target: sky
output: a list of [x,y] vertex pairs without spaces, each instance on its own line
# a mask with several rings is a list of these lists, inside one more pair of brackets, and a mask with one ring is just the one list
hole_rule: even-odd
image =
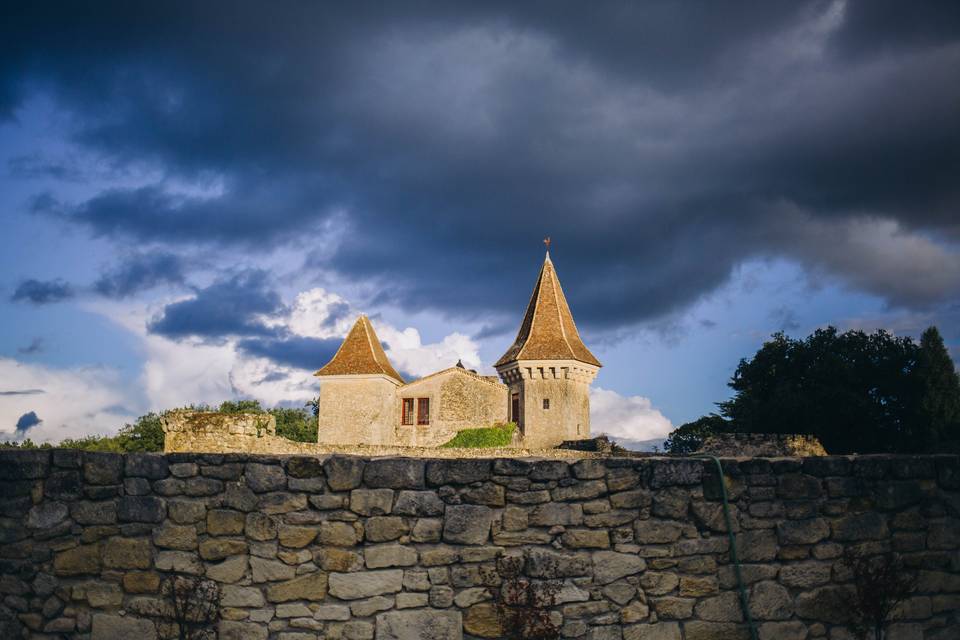
[[544,256],[544,236],[582,336],[604,365],[591,391],[593,431],[636,440],[653,439],[716,408],[740,359],[751,356],[774,331],[801,337],[825,325],[914,336],[937,324],[955,360],[960,360],[960,3],[944,2],[756,0],[752,2],[313,3],[185,2],[20,3],[0,10],[0,439],[54,440],[115,431],[145,412],[232,398],[256,398],[266,406],[301,406],[319,391],[313,372],[328,360],[358,314],[368,313],[395,367],[410,379],[462,362],[485,373],[513,341]]

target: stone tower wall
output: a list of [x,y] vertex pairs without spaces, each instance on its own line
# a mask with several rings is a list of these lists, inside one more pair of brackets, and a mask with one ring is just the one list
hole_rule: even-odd
[[352,377],[321,377],[319,401],[318,443],[347,445],[359,443],[389,445],[397,444],[395,426],[399,421],[399,409],[396,398],[397,385],[383,376]]
[[[680,458],[618,458],[573,460],[368,458],[356,457],[85,453],[74,450],[0,451],[0,635],[4,637],[156,640],[174,637],[165,585],[175,576],[198,576],[219,584],[222,595],[217,637],[223,640],[453,640],[503,637],[492,598],[504,578],[504,559],[516,558],[526,577],[562,584],[549,613],[566,638],[593,640],[747,640],[719,497],[720,480],[711,464]],[[948,640],[960,636],[960,461],[957,456],[863,456],[724,460],[725,477],[749,604],[762,640],[853,640],[844,598],[854,585],[841,557],[849,548],[872,554],[894,551],[918,578],[916,590],[900,607],[887,640]]]
[[[499,369],[501,377],[509,387],[510,394],[519,393],[522,406],[523,420],[523,446],[535,448],[554,447],[565,441],[590,438],[589,386],[597,371],[596,367],[573,361],[522,361]],[[543,409],[543,400],[549,400],[549,409]]]

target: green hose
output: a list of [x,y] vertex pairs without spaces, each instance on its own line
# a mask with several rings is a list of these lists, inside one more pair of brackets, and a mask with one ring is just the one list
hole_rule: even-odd
[[724,479],[724,474],[720,460],[716,456],[708,455],[698,455],[692,457],[713,461],[717,467],[722,496],[723,510],[730,546],[730,554],[740,595],[741,607],[749,627],[752,640],[758,640],[758,634],[756,626],[749,609],[749,601],[742,577],[741,569],[736,550],[736,538],[731,521],[729,509],[728,497]]

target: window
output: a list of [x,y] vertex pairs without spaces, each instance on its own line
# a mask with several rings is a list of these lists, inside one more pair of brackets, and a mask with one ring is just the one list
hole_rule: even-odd
[[428,425],[430,422],[429,412],[430,406],[430,402],[429,398],[417,398],[417,425]]
[[511,399],[511,419],[518,427],[522,427],[522,418],[520,408],[520,398],[519,393],[513,393]]
[[402,401],[402,425],[414,425],[414,398],[404,398]]
[[543,398],[542,406],[544,410],[549,410],[550,408],[550,400],[545,398],[544,400]]

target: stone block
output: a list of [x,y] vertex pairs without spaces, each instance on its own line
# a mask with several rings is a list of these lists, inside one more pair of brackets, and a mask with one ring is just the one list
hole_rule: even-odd
[[568,529],[561,535],[563,545],[569,548],[584,548],[605,549],[610,547],[610,543],[609,532],[605,530],[583,529]]
[[301,548],[307,546],[316,538],[318,532],[317,528],[286,525],[279,525],[278,530],[278,540],[282,546],[290,548]]
[[750,632],[747,626],[734,623],[691,621],[684,624],[684,636],[685,640],[750,640]]
[[161,571],[168,571],[193,575],[202,575],[203,571],[203,566],[196,553],[180,551],[159,551],[156,557],[156,568]]
[[226,620],[221,620],[218,624],[218,640],[267,640],[269,634],[267,626],[259,624],[246,622]]
[[246,575],[249,559],[247,555],[238,555],[226,559],[219,563],[206,565],[206,577],[212,580],[223,583],[234,583],[239,581]]
[[675,460],[655,460],[651,462],[651,472],[649,486],[653,489],[659,489],[676,485],[685,486],[701,484],[703,475],[703,463],[699,461],[673,459]]
[[394,611],[378,615],[376,619],[376,640],[462,640],[463,624],[460,612],[448,610],[420,609],[418,610]]
[[244,477],[246,485],[256,493],[265,493],[269,492],[280,491],[286,488],[286,475],[282,467],[278,465],[269,465],[257,463],[247,463],[244,472]]
[[149,538],[124,538],[111,538],[103,545],[103,563],[105,568],[120,569],[146,569],[151,567],[152,561],[152,546]]
[[426,466],[426,480],[430,486],[439,486],[451,484],[458,484],[463,485],[488,480],[492,474],[492,461],[480,459],[443,459],[429,461]]
[[352,456],[340,456],[336,455],[328,458],[323,462],[323,468],[328,484],[333,491],[346,491],[359,487],[363,479],[363,473],[366,462],[360,458]]
[[350,492],[350,510],[358,514],[365,516],[387,515],[391,513],[393,502],[394,490],[387,488],[380,489],[355,489]]
[[319,478],[323,477],[323,461],[317,457],[307,456],[301,457],[293,457],[287,463],[287,472],[290,477],[300,479]]
[[469,634],[483,638],[501,638],[503,635],[503,630],[496,606],[491,603],[484,602],[473,605],[467,609],[463,618],[463,629]]
[[122,582],[123,588],[127,593],[135,594],[154,593],[159,592],[160,584],[160,574],[148,571],[128,571],[123,574]]
[[829,537],[830,533],[829,523],[821,517],[801,520],[790,520],[779,522],[776,527],[779,543],[784,545],[815,544]]
[[604,480],[584,480],[568,486],[563,486],[553,489],[551,494],[554,500],[565,501],[594,499],[607,493],[607,488]]
[[[320,524],[317,538],[320,545],[324,545],[344,547],[353,546],[359,542],[361,534],[353,523],[348,522],[328,521]],[[369,531],[370,521],[375,520],[381,521],[376,518],[370,518],[368,521],[368,533]]]
[[653,624],[638,624],[624,627],[623,632],[623,640],[682,640],[679,624],[675,622],[661,622]]
[[24,523],[28,529],[48,529],[64,521],[69,516],[69,509],[66,503],[55,501],[45,501],[32,507],[28,513]]
[[256,541],[265,541],[274,539],[277,535],[277,524],[274,518],[268,515],[257,512],[246,513],[244,529],[246,536]]
[[384,545],[369,546],[364,549],[364,555],[367,568],[372,569],[402,566],[411,566],[417,563],[417,554],[416,550],[408,546],[393,544]]
[[208,512],[206,517],[207,529],[207,533],[214,536],[229,535],[239,535],[244,532],[246,516],[243,512],[227,509],[213,509]]
[[373,488],[418,489],[425,488],[425,463],[422,459],[408,458],[378,458],[368,461],[363,471],[363,480],[367,486]]
[[135,638],[139,640],[157,640],[157,632],[154,623],[147,619],[101,613],[95,613],[92,619],[92,625],[91,640],[116,640],[122,638]]
[[695,614],[698,619],[716,622],[738,622],[743,620],[743,614],[741,610],[738,594],[733,591],[727,591],[716,596],[705,598],[696,603]]
[[296,573],[296,568],[276,560],[254,557],[250,557],[249,562],[251,568],[252,582],[257,583],[286,580],[290,580],[294,578]]
[[57,553],[54,558],[54,574],[61,576],[71,576],[95,573],[99,573],[101,564],[99,544],[93,544],[74,547]]
[[469,544],[484,544],[489,537],[492,520],[492,511],[488,507],[476,505],[454,505],[447,507],[444,521],[443,540],[448,543]]
[[249,548],[246,541],[241,539],[213,538],[202,541],[199,546],[199,554],[204,560],[213,561],[221,560],[239,554],[245,554]]
[[621,578],[639,573],[646,569],[646,563],[644,559],[635,555],[610,551],[599,551],[592,554],[594,581],[599,584],[608,584]]
[[659,618],[667,620],[681,620],[690,618],[693,614],[694,606],[697,600],[690,598],[668,597],[652,598],[651,603]]
[[558,480],[569,477],[569,465],[566,461],[560,460],[541,460],[533,463],[529,474],[531,480],[538,482],[554,480]]
[[160,480],[164,478],[169,474],[168,463],[163,454],[147,453],[130,453],[125,455],[125,475],[129,477],[140,477],[152,480]]
[[841,541],[879,540],[888,537],[889,533],[886,520],[881,514],[874,512],[857,513],[833,520],[831,524],[834,540]]
[[354,600],[387,594],[398,593],[402,588],[403,570],[399,569],[366,571],[350,573],[329,573],[329,591],[330,595],[342,600]]
[[83,465],[84,479],[87,484],[96,485],[116,485],[121,483],[123,470],[123,456],[115,453],[95,452],[85,452]]
[[198,545],[198,541],[196,529],[195,525],[178,525],[167,521],[155,529],[153,535],[153,540],[155,545],[160,548],[174,549],[184,551],[190,551],[196,549]]
[[793,615],[793,600],[788,590],[776,582],[767,580],[759,582],[754,585],[750,593],[749,604],[751,615],[758,620],[787,620]]
[[166,514],[166,506],[163,499],[152,496],[126,496],[121,498],[118,503],[117,515],[120,522],[133,522],[156,523],[162,522]]
[[415,491],[405,490],[399,492],[393,512],[398,515],[421,516],[429,517],[442,515],[445,507],[443,502],[434,491]]
[[267,600],[275,603],[296,600],[303,600],[316,601],[323,600],[326,595],[328,580],[327,574],[322,571],[304,575],[285,582],[272,583],[267,588]]

